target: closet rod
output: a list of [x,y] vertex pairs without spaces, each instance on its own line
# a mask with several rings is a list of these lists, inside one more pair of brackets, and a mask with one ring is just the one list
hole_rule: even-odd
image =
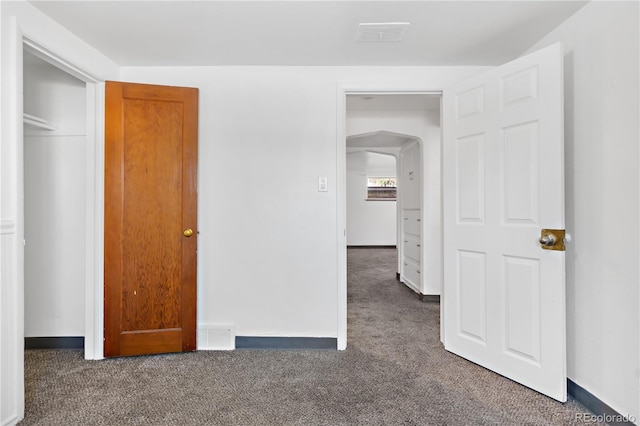
[[26,124],[42,129],[47,130],[52,130],[50,131],[56,130],[56,126],[53,125],[45,120],[35,116],[29,114],[23,113],[23,122]]

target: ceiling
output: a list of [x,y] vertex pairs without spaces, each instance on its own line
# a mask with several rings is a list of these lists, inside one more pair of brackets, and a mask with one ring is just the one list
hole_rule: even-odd
[[[303,0],[273,1],[214,0],[204,1],[170,0],[154,1],[30,1],[38,8],[121,66],[204,66],[208,65],[369,66],[499,65],[521,55],[546,34],[582,7],[587,1],[522,1],[437,1],[433,0],[395,1],[307,1]],[[358,23],[410,22],[401,42],[355,42]]]

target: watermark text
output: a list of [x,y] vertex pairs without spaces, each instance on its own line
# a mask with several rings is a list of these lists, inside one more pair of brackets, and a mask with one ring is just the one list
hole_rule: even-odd
[[597,423],[607,423],[611,424],[626,423],[636,423],[637,418],[636,420],[635,416],[617,414],[613,415],[609,414],[598,415],[591,413],[576,413],[574,420],[578,423],[590,424]]

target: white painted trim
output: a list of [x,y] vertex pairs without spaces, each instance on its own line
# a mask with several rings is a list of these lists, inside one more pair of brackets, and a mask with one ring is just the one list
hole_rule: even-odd
[[[17,199],[15,203],[16,232],[15,245],[16,249],[15,256],[17,267],[15,271],[16,283],[19,287],[14,290],[15,303],[16,333],[16,344],[20,346],[15,350],[19,365],[15,372],[16,381],[20,395],[24,395],[24,279],[24,200],[23,196],[24,190],[23,121],[23,74],[22,70],[23,58],[23,51],[22,46],[23,32],[18,23],[18,19],[12,18],[12,33],[11,48],[16,51],[11,54],[11,64],[19,64],[20,68],[12,66],[11,77],[12,86],[10,98],[17,107],[10,112],[13,126],[11,139],[15,150],[15,172],[13,176],[16,190],[15,195]],[[24,416],[25,402],[24,397],[17,402],[18,412]]]
[[16,232],[16,221],[14,220],[1,220],[0,223],[0,234],[15,234]]
[[95,329],[96,319],[94,309],[94,304],[96,289],[93,284],[95,273],[95,258],[94,254],[96,246],[95,241],[96,237],[94,233],[95,227],[95,215],[93,210],[95,205],[95,171],[96,165],[94,160],[96,148],[95,143],[95,110],[88,106],[95,105],[96,93],[96,84],[87,83],[85,91],[86,101],[86,133],[85,174],[86,183],[85,188],[85,285],[84,346],[84,359],[95,359],[95,342],[96,338]]
[[51,50],[32,40],[27,36],[23,36],[24,50],[45,61],[82,81],[89,83],[98,83],[100,80],[88,72],[78,67],[56,54]]
[[[11,318],[15,320],[2,329],[9,331],[6,336],[3,332],[3,338],[9,337],[8,350],[3,350],[2,356],[8,356],[12,369],[2,377],[3,383],[9,383],[5,388],[13,391],[10,401],[11,407],[3,406],[7,401],[7,396],[2,394],[3,410],[10,408],[11,413],[10,418],[21,420],[24,416],[24,248],[24,212],[22,195],[23,191],[23,126],[22,67],[23,57],[22,42],[23,34],[16,17],[10,18],[8,61],[9,65],[7,103],[9,107],[7,127],[7,140],[3,141],[14,166],[10,173],[11,178],[9,194],[2,194],[13,207],[12,214],[14,218],[13,239],[9,246],[13,252],[8,266],[11,271],[10,279],[4,285],[2,307],[4,319]],[[6,416],[6,410],[1,414]]]
[[[397,189],[396,210],[396,248],[397,252],[396,261],[396,277],[399,282],[402,278],[401,274],[403,265],[404,249],[403,236],[404,224],[403,211],[402,207],[404,203],[404,199],[405,195],[402,183],[401,181]],[[402,156],[402,146],[397,154],[396,169],[396,179],[400,179],[402,175],[402,164],[401,160]]]
[[94,298],[94,309],[93,314],[95,319],[94,330],[94,359],[103,359],[104,336],[104,208],[105,142],[105,84],[103,82],[95,84],[95,117],[94,130],[95,134],[94,177],[94,227],[94,273],[93,284],[95,289]]
[[86,161],[86,219],[85,262],[86,266],[85,309],[85,342],[84,353],[85,359],[103,359],[103,296],[104,292],[103,277],[103,261],[104,221],[103,217],[104,187],[104,83],[86,83],[86,140],[87,144]]
[[337,105],[336,163],[336,189],[337,233],[336,237],[337,245],[337,350],[345,350],[347,347],[347,273],[346,248],[347,244],[346,229],[347,200],[346,187],[346,100],[347,86],[338,84],[336,97]]
[[[379,84],[365,83],[350,83],[345,82],[337,84],[336,93],[336,121],[337,125],[336,138],[336,190],[337,232],[336,236],[337,246],[337,346],[338,350],[344,350],[347,346],[347,276],[346,253],[346,139],[346,95],[351,94],[366,95],[385,94],[429,94],[442,95],[442,88],[429,88],[421,85],[408,83],[383,83]],[[423,227],[425,222],[424,218],[425,210],[422,205],[422,219]],[[421,158],[421,167],[424,167],[424,158]],[[421,193],[421,201],[424,205],[424,198]]]
[[[444,189],[442,175],[443,177],[443,170],[444,158],[443,154],[444,148],[444,136],[445,130],[443,124],[443,102],[445,90],[443,90],[440,99],[440,148],[441,146],[440,155],[441,185],[440,186],[440,215],[442,223],[444,224]],[[440,340],[444,346],[445,338],[445,311],[444,274],[444,256],[441,257],[441,266],[442,270],[440,288]],[[441,233],[440,238],[442,251],[443,251],[444,239],[444,226],[442,226],[440,230]]]

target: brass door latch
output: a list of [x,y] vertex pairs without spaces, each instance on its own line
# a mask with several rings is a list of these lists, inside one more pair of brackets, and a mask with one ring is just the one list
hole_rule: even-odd
[[565,230],[543,229],[541,231],[541,237],[539,238],[539,242],[542,248],[542,249],[549,250],[565,251],[565,242],[567,241],[565,235]]

